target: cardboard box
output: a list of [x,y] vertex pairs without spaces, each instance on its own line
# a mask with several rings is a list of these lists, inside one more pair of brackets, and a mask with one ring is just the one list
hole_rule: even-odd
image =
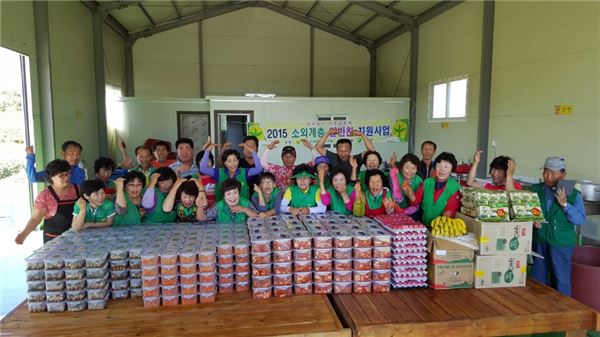
[[432,288],[437,290],[450,289],[473,288],[473,262],[468,263],[459,263],[437,264],[428,264],[428,278],[429,284]]
[[484,222],[457,212],[457,217],[463,220],[466,224],[468,232],[472,232],[477,236],[479,243],[479,255],[518,254],[531,254],[533,222]]
[[432,240],[431,236],[428,241],[428,248],[430,263],[431,264],[466,263],[472,263],[474,258],[474,251],[471,249],[451,241],[436,238]]
[[457,243],[442,239],[430,239],[428,243],[429,258],[428,273],[428,278],[430,286],[435,289],[446,289],[469,288],[473,288],[473,273],[474,251],[471,249]]
[[474,271],[475,280],[474,284],[476,289],[525,286],[527,275],[527,255],[523,254],[517,255],[506,255],[484,256],[476,256]]

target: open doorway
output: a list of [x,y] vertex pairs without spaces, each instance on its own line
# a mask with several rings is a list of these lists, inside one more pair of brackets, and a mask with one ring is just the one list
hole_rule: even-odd
[[14,307],[26,298],[26,290],[24,259],[42,245],[42,235],[31,235],[22,246],[15,245],[14,239],[19,231],[24,227],[31,215],[32,196],[35,188],[28,183],[25,172],[25,147],[33,143],[31,128],[32,124],[32,119],[30,110],[29,57],[5,48],[0,47],[0,73],[2,77],[0,84],[0,148],[0,191],[4,192],[0,197],[0,248],[0,318],[7,314]]
[[215,133],[216,137],[215,142],[222,145],[226,142],[231,142],[231,148],[243,152],[239,145],[247,134],[247,123],[252,122],[254,113],[253,111],[243,111],[215,110]]

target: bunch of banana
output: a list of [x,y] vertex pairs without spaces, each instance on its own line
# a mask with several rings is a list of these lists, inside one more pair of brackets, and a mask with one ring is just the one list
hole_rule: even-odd
[[461,219],[455,218],[451,218],[444,216],[439,216],[433,220],[431,224],[432,234],[434,236],[438,236],[455,237],[465,235],[467,231],[465,222]]

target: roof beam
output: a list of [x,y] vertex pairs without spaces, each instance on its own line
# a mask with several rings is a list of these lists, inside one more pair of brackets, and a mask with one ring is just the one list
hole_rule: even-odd
[[[359,31],[379,16],[379,14],[375,13],[375,14],[365,21],[352,31],[353,34],[357,33]],[[389,3],[384,7],[388,8],[392,6],[397,1],[392,1]]]
[[285,8],[286,8],[289,2],[289,0],[288,2],[287,0],[283,2],[282,7]]
[[401,11],[391,8],[382,5],[376,2],[372,1],[367,1],[351,0],[357,5],[364,8],[374,12],[382,16],[398,22],[400,22],[411,27],[416,25],[414,18],[407,14]]
[[326,23],[316,19],[307,17],[299,12],[275,4],[268,1],[257,1],[254,6],[259,7],[263,7],[308,25],[337,36],[360,45],[367,47],[367,48],[373,46],[373,41],[371,40],[334,27],[331,27]]
[[315,1],[314,3],[306,14],[307,17],[310,17],[312,13],[318,5],[319,4],[319,0]]
[[131,34],[130,36],[132,40],[136,40],[140,38],[152,36],[152,35],[189,24],[235,11],[249,7],[253,3],[246,1],[239,1],[236,2],[204,10],[200,13],[185,16],[178,19],[158,24],[154,26]]
[[178,18],[181,18],[182,16],[182,15],[175,1],[176,0],[171,0],[172,5],[175,11]]
[[156,22],[154,20],[150,15],[142,3],[139,3],[138,5],[139,7],[150,22],[152,26],[156,26]]
[[354,3],[350,2],[329,22],[329,26],[333,26],[345,13],[348,10],[354,5],[352,4]]
[[[464,0],[451,1],[445,0],[424,11],[416,16],[415,19],[418,26],[434,18],[452,8],[464,2]],[[401,35],[411,30],[405,25],[400,25],[400,26],[386,33],[380,37],[375,40],[375,46],[379,47]]]
[[[111,29],[125,40],[129,39],[129,33],[127,29],[117,20],[110,14],[105,16],[104,21]],[[96,1],[82,0],[81,2],[92,11],[94,12],[98,10],[99,6]]]
[[100,6],[101,11],[105,13],[116,9],[122,9],[132,5],[137,5],[142,3],[144,1],[139,1],[130,0],[132,1],[124,0],[119,0],[121,1],[116,1],[105,3],[106,2],[101,2],[99,6]]

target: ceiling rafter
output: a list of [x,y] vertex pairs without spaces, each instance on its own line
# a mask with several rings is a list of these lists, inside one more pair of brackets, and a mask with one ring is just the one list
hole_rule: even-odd
[[176,3],[175,0],[171,0],[172,6],[174,9],[179,20],[182,16],[181,12]]
[[315,10],[319,3],[319,0],[318,0],[316,1],[315,1],[313,5],[311,7],[306,14],[307,17],[310,17],[313,11]]
[[400,22],[410,27],[416,26],[415,20],[413,17],[401,11],[391,8],[391,6],[384,6],[374,1],[349,0],[357,5],[364,8],[374,12],[382,16],[395,21]]
[[[361,24],[351,32],[351,33],[355,34],[365,27],[367,25],[370,23],[380,15],[377,13],[375,13],[375,14]],[[387,8],[388,8],[395,4],[396,1],[392,1],[385,6]]]
[[119,0],[121,1],[105,2],[99,3],[99,4],[101,11],[105,12],[105,13],[113,10],[126,8],[132,5],[138,5],[142,3],[144,1],[138,0]]
[[353,5],[352,1],[351,3],[350,1],[329,23],[329,26],[333,26]]
[[156,22],[155,21],[148,12],[142,3],[139,3],[138,5],[141,10],[150,22],[152,26],[156,26]]

